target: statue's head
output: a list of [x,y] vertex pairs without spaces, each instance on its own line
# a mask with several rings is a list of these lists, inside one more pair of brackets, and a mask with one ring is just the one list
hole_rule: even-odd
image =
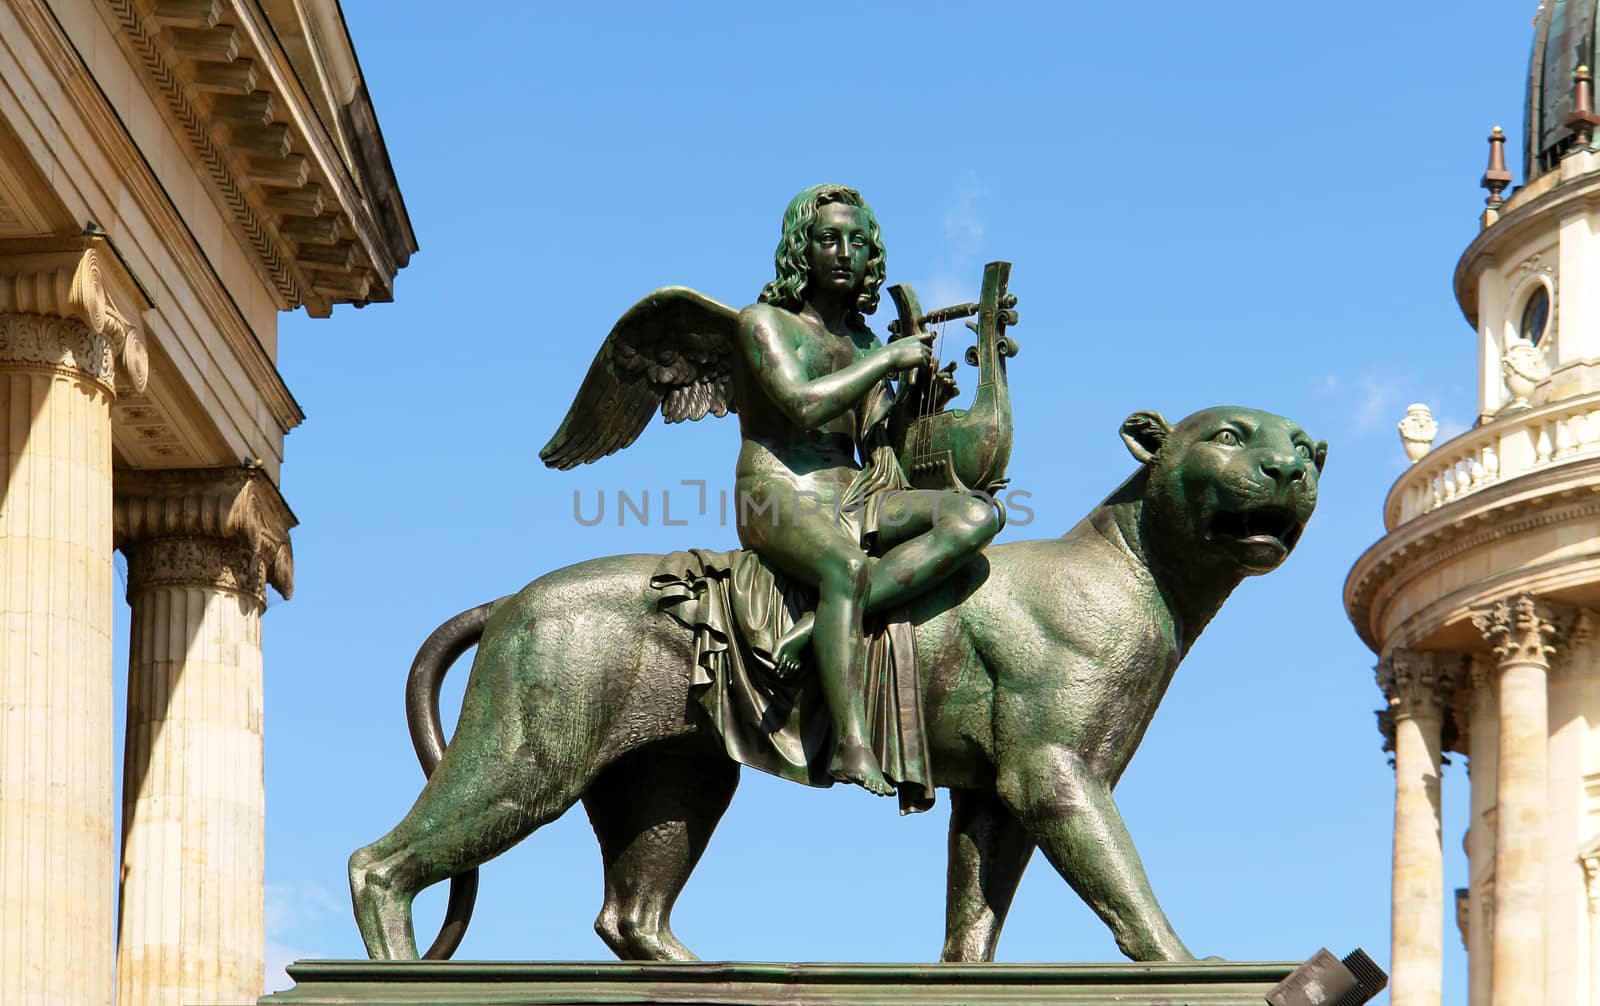
[[856,190],[842,185],[815,185],[802,191],[791,200],[784,214],[781,239],[775,253],[776,278],[765,286],[758,300],[796,311],[802,306],[810,274],[808,248],[820,209],[833,203],[859,208],[867,225],[869,247],[866,274],[857,299],[857,309],[863,314],[872,314],[878,305],[880,288],[886,275],[885,252],[879,228],[871,207]]
[[1311,439],[1297,423],[1271,413],[1236,407],[1218,407],[1200,411],[1172,426],[1156,412],[1136,412],[1123,423],[1121,436],[1146,473],[1143,530],[1147,546],[1164,553],[1166,561],[1196,570],[1208,568],[1242,576],[1257,575],[1274,569],[1291,553],[1316,505],[1319,478],[1327,457],[1327,443]]

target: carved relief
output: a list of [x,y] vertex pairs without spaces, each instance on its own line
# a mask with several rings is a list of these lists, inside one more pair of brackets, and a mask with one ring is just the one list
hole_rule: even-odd
[[1406,455],[1413,464],[1418,461],[1430,451],[1438,432],[1438,424],[1427,405],[1422,403],[1413,403],[1407,407],[1406,415],[1398,422],[1398,429]]
[[1525,276],[1533,273],[1540,272],[1549,275],[1554,275],[1554,267],[1543,263],[1541,254],[1537,253],[1529,256],[1518,265],[1518,272]]
[[1512,400],[1506,408],[1530,408],[1530,399],[1540,383],[1549,377],[1550,369],[1545,354],[1533,344],[1519,338],[1510,340],[1501,362],[1502,373]]
[[1376,669],[1377,683],[1388,699],[1393,715],[1401,717],[1420,713],[1438,715],[1447,703],[1466,673],[1467,658],[1463,655],[1395,648],[1381,660]]
[[115,472],[113,523],[116,544],[129,554],[130,590],[134,589],[134,553],[139,543],[185,539],[206,539],[234,545],[255,557],[251,567],[259,566],[254,588],[258,594],[263,579],[287,599],[293,592],[293,555],[288,531],[298,523],[272,484],[259,470],[235,468]]
[[228,591],[252,598],[259,604],[265,604],[265,560],[248,547],[225,539],[206,537],[179,536],[152,539],[122,546],[128,558],[128,592],[130,600],[140,591],[155,586],[195,586]]
[[1592,673],[1595,666],[1595,635],[1596,623],[1594,614],[1587,609],[1580,609],[1572,620],[1571,627],[1567,633],[1567,644],[1559,658],[1551,665],[1551,680],[1581,677]]
[[1582,857],[1581,862],[1585,875],[1589,914],[1593,916],[1600,915],[1600,854],[1591,853]]
[[1471,617],[1473,623],[1485,637],[1496,657],[1502,662],[1524,662],[1546,664],[1554,653],[1560,634],[1552,611],[1549,606],[1529,595],[1519,595],[1511,599],[1498,601],[1491,607],[1474,612]]
[[[82,358],[73,360],[77,367],[109,387],[118,386],[142,393],[148,381],[148,352],[137,321],[139,313],[149,306],[135,284],[98,239],[72,239],[68,241],[22,242],[14,246],[22,250],[9,256],[0,251],[0,315],[23,319],[22,328],[39,325],[26,319],[62,319],[77,323],[93,339],[80,345],[80,355],[99,357],[91,368]],[[26,364],[65,365],[38,357],[0,355],[0,359]],[[21,352],[39,354],[42,350],[24,348]]]
[[0,362],[43,368],[75,377],[86,377],[103,385],[109,391],[114,387],[114,356],[110,341],[92,331],[79,321],[37,314],[0,315]]

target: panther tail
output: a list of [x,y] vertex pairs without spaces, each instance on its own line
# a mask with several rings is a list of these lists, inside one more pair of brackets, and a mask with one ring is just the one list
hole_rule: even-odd
[[[446,744],[440,713],[440,691],[443,679],[450,666],[467,650],[478,643],[495,602],[489,602],[467,610],[446,621],[425,640],[412,664],[406,685],[406,714],[410,735],[425,776],[431,776],[443,756]],[[440,932],[423,957],[435,960],[449,959],[461,942],[473,912],[478,888],[478,869],[475,867],[451,878],[445,916]]]

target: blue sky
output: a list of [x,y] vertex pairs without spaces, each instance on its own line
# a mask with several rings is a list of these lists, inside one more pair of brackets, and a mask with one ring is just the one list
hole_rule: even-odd
[[[599,554],[734,544],[733,530],[705,517],[683,527],[577,526],[572,497],[730,481],[738,434],[734,421],[651,428],[631,450],[574,473],[547,472],[536,459],[613,319],[651,288],[682,283],[741,306],[768,280],[781,210],[794,191],[822,180],[853,184],[874,204],[888,245],[890,282],[913,282],[926,305],[975,298],[984,261],[1012,260],[1022,353],[1010,367],[1018,429],[1011,476],[1033,494],[1034,522],[1001,540],[1060,535],[1132,469],[1117,424],[1137,408],[1177,418],[1209,404],[1238,403],[1288,414],[1332,446],[1319,510],[1295,556],[1269,579],[1245,582],[1187,659],[1116,795],[1165,907],[1193,951],[1236,959],[1287,959],[1360,945],[1387,961],[1392,779],[1374,723],[1373,659],[1344,618],[1340,590],[1351,563],[1381,532],[1380,501],[1405,462],[1393,427],[1410,401],[1429,402],[1449,434],[1473,420],[1474,340],[1449,291],[1455,258],[1475,232],[1487,131],[1497,123],[1517,138],[1534,0],[1440,4],[856,4],[840,10],[770,5],[491,4],[451,19],[435,3],[347,0],[344,8],[422,250],[398,279],[394,304],[283,320],[279,365],[310,418],[289,437],[281,487],[296,513],[297,596],[265,613],[269,921],[272,958],[361,956],[344,883],[345,857],[395,824],[421,787],[401,712],[404,675],[419,642],[442,619],[558,567]],[[749,772],[674,916],[677,933],[705,959],[934,960],[941,944],[946,806],[912,819],[857,790],[812,791]],[[586,820],[575,811],[491,864],[462,957],[606,958],[590,927],[600,903],[600,860]],[[1035,858],[999,946],[1002,960],[1118,960],[1110,935],[1041,858]],[[1465,772],[1445,770],[1446,889],[1464,884]],[[1446,1001],[1465,999],[1464,955],[1448,917]],[[442,900],[419,901],[419,932],[432,936]],[[461,663],[446,694],[447,719],[468,673]]]

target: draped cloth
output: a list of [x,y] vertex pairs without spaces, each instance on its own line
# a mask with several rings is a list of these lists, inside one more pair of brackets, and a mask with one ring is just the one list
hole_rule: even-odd
[[[694,549],[665,555],[650,581],[659,594],[658,607],[694,633],[691,693],[705,711],[732,759],[785,779],[821,787],[833,785],[828,768],[835,746],[831,717],[811,662],[787,677],[777,672],[771,655],[778,640],[815,601],[812,592],[789,583],[751,550],[717,551]],[[928,763],[925,726],[912,626],[902,618],[869,619],[866,657],[859,681],[848,682],[852,691],[864,695],[871,746],[887,778],[896,786],[902,814],[925,811],[934,805],[933,782]]]

